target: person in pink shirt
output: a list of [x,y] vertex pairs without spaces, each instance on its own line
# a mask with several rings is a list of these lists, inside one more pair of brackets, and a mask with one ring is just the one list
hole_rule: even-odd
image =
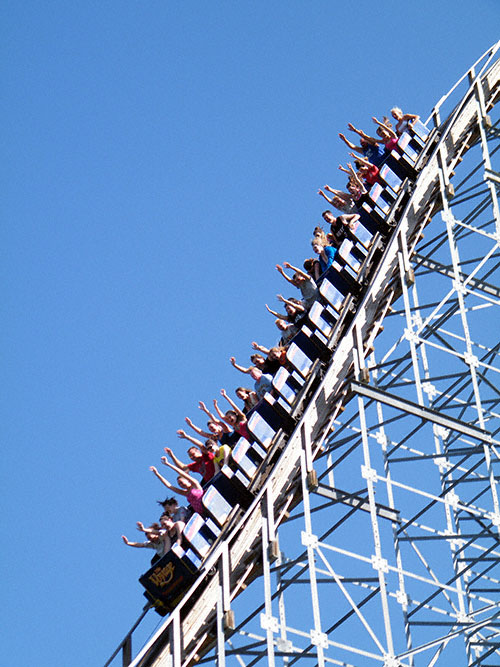
[[376,117],[372,117],[372,119],[378,126],[376,131],[377,135],[381,138],[384,144],[385,149],[388,153],[397,148],[398,140],[399,138],[397,134],[387,123],[378,121]]
[[149,468],[164,485],[175,493],[185,496],[194,511],[202,515],[204,514],[204,508],[202,502],[204,491],[199,482],[193,477],[174,465],[168,462],[165,457],[164,463],[178,474],[177,481],[180,487],[176,487],[163,477],[153,465]]

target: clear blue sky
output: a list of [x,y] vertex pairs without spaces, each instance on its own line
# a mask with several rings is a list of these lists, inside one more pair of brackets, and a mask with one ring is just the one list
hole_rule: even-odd
[[156,499],[165,495],[147,467],[158,462],[165,444],[185,452],[175,434],[186,414],[202,424],[197,403],[246,382],[227,362],[231,354],[246,363],[252,340],[272,344],[278,335],[265,308],[285,286],[273,267],[277,261],[299,262],[310,254],[309,239],[324,207],[315,191],[326,183],[343,186],[336,167],[347,155],[336,135],[350,121],[370,130],[372,115],[382,116],[395,104],[424,116],[474,60],[499,38],[500,5],[494,0],[457,5],[456,0],[401,2],[196,1],[24,2],[6,0],[1,6],[1,64],[3,77],[2,246],[3,507],[2,665],[86,667],[103,664],[139,613],[144,603],[137,580],[150,555],[124,547],[119,535],[135,536],[135,521],[157,518]]

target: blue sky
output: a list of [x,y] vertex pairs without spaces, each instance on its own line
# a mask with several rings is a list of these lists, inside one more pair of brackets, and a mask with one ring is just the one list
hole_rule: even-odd
[[287,290],[273,265],[286,260],[299,264],[309,253],[309,239],[324,207],[315,191],[325,184],[344,185],[336,166],[348,156],[337,136],[349,121],[370,130],[372,115],[382,116],[395,104],[424,116],[470,64],[498,39],[500,8],[495,0],[460,6],[449,0],[405,5],[399,2],[214,2],[12,2],[2,4],[3,152],[2,339],[4,547],[2,664],[9,665],[98,665],[104,662],[140,612],[143,600],[137,579],[149,560],[144,552],[125,548],[119,535],[135,536],[135,521],[157,518],[156,500],[165,494],[149,471],[167,444],[182,456],[185,449],[174,433],[186,415],[203,424],[196,404],[246,382],[227,362],[231,354],[246,364],[252,340],[273,344],[278,334],[263,304],[276,305],[275,294]]

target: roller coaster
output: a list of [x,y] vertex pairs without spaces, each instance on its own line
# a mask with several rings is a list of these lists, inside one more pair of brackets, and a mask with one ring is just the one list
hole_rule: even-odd
[[498,497],[500,450],[500,342],[498,331],[500,298],[500,213],[498,202],[500,174],[492,167],[500,145],[500,129],[495,106],[500,96],[500,42],[486,52],[436,105],[426,122],[408,129],[363,203],[361,226],[346,238],[320,284],[320,295],[287,350],[287,364],[273,376],[273,388],[258,404],[248,419],[249,438],[240,437],[233,450],[233,462],[216,476],[203,495],[206,516],[194,514],[185,527],[185,548],[174,548],[140,578],[150,604],[165,619],[133,659],[132,637],[146,609],[106,664],[185,667],[202,663],[292,665],[302,659],[314,665],[409,667],[420,665],[500,665],[500,509]]

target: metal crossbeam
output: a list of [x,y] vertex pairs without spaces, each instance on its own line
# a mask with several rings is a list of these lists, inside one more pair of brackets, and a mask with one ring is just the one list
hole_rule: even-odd
[[426,422],[430,422],[438,425],[444,428],[459,432],[466,436],[479,440],[488,445],[500,443],[492,438],[491,434],[484,430],[448,416],[438,411],[431,408],[425,407],[382,390],[359,382],[353,381],[350,386],[352,391],[368,399],[380,402],[419,418]]
[[[334,501],[351,506],[366,512],[371,512],[370,505],[366,498],[320,484],[314,489],[314,493]],[[384,506],[377,502],[376,507],[376,512],[378,516],[395,522],[399,521],[399,512],[389,507]]]
[[[452,267],[444,265],[428,257],[415,253],[412,259],[417,264],[417,268],[421,266],[451,278],[454,278],[454,273]],[[469,288],[474,290],[478,290],[500,299],[500,288],[490,284],[480,279],[472,278],[463,272],[459,272],[459,277],[462,282],[466,282]]]

